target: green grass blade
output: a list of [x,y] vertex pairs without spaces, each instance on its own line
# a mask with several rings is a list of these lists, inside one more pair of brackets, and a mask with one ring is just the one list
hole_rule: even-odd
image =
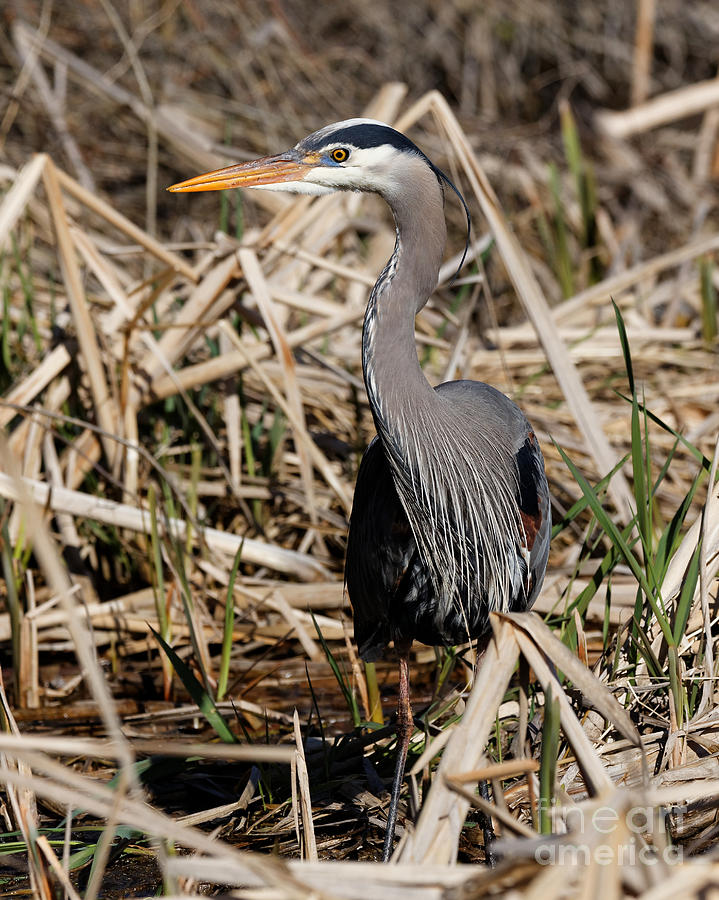
[[610,622],[611,599],[612,583],[611,585],[611,578],[607,583],[605,598],[605,603],[604,616],[602,626],[602,643],[605,650],[609,646]]
[[[592,169],[583,154],[576,124],[569,102],[562,102],[560,106],[560,124],[565,154],[575,185],[575,189],[582,216],[582,247],[589,249],[595,246],[597,237],[596,216],[596,189]],[[591,256],[591,266],[590,281],[595,281],[601,273],[596,254]]]
[[[186,555],[182,542],[176,535],[168,530],[167,539],[168,556],[172,570],[177,580],[186,623],[188,628],[195,659],[203,678],[205,691],[211,694],[209,673],[205,669],[206,656],[203,652],[195,627],[194,603],[192,597],[192,592],[185,565]],[[175,509],[169,486],[163,482],[164,497],[169,517],[176,518]]]
[[327,643],[316,620],[315,614],[311,611],[313,622],[321,645],[326,658],[342,692],[349,711],[351,715],[354,727],[359,727],[361,719],[355,695],[340,669],[338,664]]
[[700,276],[702,307],[702,335],[706,344],[711,344],[717,336],[717,292],[713,281],[714,265],[710,258],[705,257],[700,260]]
[[683,726],[685,702],[685,693],[680,674],[680,663],[677,648],[670,646],[668,655],[670,684],[674,702],[677,725],[680,730]]
[[559,701],[553,694],[551,684],[545,695],[544,718],[542,736],[542,747],[539,777],[540,787],[539,810],[539,831],[543,834],[552,834],[552,812],[553,806],[559,741],[560,715]]
[[11,550],[11,543],[7,518],[3,517],[0,541],[0,553],[3,574],[5,581],[6,597],[10,623],[12,657],[15,689],[17,698],[19,693],[20,685],[21,657],[22,642],[21,638],[22,608],[18,592],[15,572]]
[[647,539],[647,474],[644,468],[644,457],[643,444],[640,423],[639,409],[636,397],[634,395],[632,404],[631,423],[631,452],[634,494],[636,506],[636,517],[640,535],[645,548],[645,557],[648,556]]
[[174,669],[187,691],[219,738],[225,743],[237,743],[237,739],[218,710],[213,699],[182,659],[150,624],[150,629],[165,653],[170,660]]
[[[704,456],[699,449],[692,444],[685,436],[678,432],[647,408],[646,413],[649,419],[670,434],[684,446],[695,459],[699,462],[703,469],[709,472],[711,465],[711,460]],[[617,395],[626,401],[631,403],[631,398],[617,391]],[[645,407],[640,403],[640,410],[645,411]]]
[[637,395],[630,347],[622,314],[617,304],[612,300],[619,337],[631,394],[631,454],[635,503],[637,523],[643,547],[647,578],[653,590],[657,585],[650,568],[652,538],[652,523],[650,493],[649,443],[645,417],[644,436],[641,428],[640,407]]
[[240,545],[235,555],[229,579],[226,593],[222,648],[217,690],[217,700],[221,702],[226,692],[228,683],[232,644],[233,640],[234,612],[234,587],[238,572],[244,545],[244,540]]
[[557,167],[550,163],[549,170],[550,177],[549,181],[555,209],[554,221],[556,244],[556,254],[554,259],[555,271],[565,297],[571,297],[575,294],[573,268],[569,245],[568,230],[565,212],[561,197],[561,192],[559,174]]
[[701,480],[701,471],[695,478],[688,492],[658,541],[656,554],[659,561],[657,567],[662,579],[676,550],[681,542],[682,536],[681,530],[691,506],[697,489]]
[[375,663],[367,661],[364,665],[368,695],[369,711],[369,720],[383,726],[384,720],[381,698],[377,678]]
[[646,663],[648,672],[651,677],[656,679],[665,678],[666,674],[663,669],[652,648],[650,640],[642,627],[641,622],[634,616],[632,620],[633,630],[631,633],[631,637]]
[[8,382],[12,381],[13,368],[10,347],[11,318],[10,315],[10,289],[8,283],[3,286],[3,311],[2,322],[0,326],[2,328],[1,355],[3,365]]
[[691,609],[699,574],[700,552],[699,544],[695,549],[685,575],[676,608],[674,622],[674,641],[677,647],[682,640]]
[[185,554],[190,555],[192,551],[193,541],[193,523],[196,519],[198,507],[198,486],[200,477],[202,458],[202,450],[200,444],[193,444],[191,450],[190,475],[190,481],[187,492],[187,500],[191,514],[188,518],[186,524],[185,549]]
[[619,530],[606,512],[591,486],[560,446],[554,443],[564,461],[583,492],[598,522],[631,569],[647,599],[654,613],[668,643],[673,642],[673,637],[667,617],[660,605],[658,597],[654,595],[643,570],[639,562]]
[[[553,526],[551,534],[552,541],[581,514],[589,505],[587,498],[583,496],[571,506],[562,519]],[[628,454],[619,460],[613,468],[596,484],[594,489],[597,494],[603,493],[616,472],[620,470],[628,460],[629,456]]]
[[[585,587],[568,607],[565,614],[568,619],[562,638],[563,642],[572,649],[576,649],[576,622],[572,614],[575,609],[582,619],[588,608],[589,604],[603,582],[617,565],[620,555],[612,545],[606,553]],[[631,525],[623,533],[628,536],[631,529]]]
[[157,499],[154,485],[150,485],[148,492],[148,500],[151,526],[150,535],[153,566],[153,590],[157,617],[160,628],[160,632],[165,640],[170,640],[169,624],[165,600],[164,570],[157,518]]
[[631,354],[628,339],[624,322],[621,312],[616,302],[612,298],[612,303],[614,310],[625,367],[629,383],[630,394],[634,397],[636,393]]
[[73,871],[86,865],[94,859],[97,848],[97,844],[89,844],[81,849],[76,851],[70,855],[68,862],[68,867],[69,871]]

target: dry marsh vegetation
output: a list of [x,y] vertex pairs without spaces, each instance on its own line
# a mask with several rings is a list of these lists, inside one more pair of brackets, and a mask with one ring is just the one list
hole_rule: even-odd
[[[138,4],[31,5],[18,0],[0,12],[0,191],[0,565],[0,720],[0,875],[3,891],[54,897],[217,893],[251,897],[510,896],[700,897],[717,881],[717,572],[719,565],[717,270],[719,85],[715,60],[719,15],[710,2],[497,3],[415,3],[400,17],[389,4],[224,3],[217,0]],[[533,614],[494,618],[494,637],[473,681],[473,653],[414,647],[413,675],[421,720],[411,744],[406,822],[392,866],[378,866],[392,761],[394,666],[378,665],[379,699],[351,644],[351,613],[341,590],[344,540],[359,455],[373,433],[360,371],[360,330],[366,297],[395,240],[388,211],[373,196],[169,196],[164,185],[212,167],[282,149],[326,122],[364,113],[406,130],[462,189],[474,217],[470,255],[453,282],[464,239],[461,208],[448,199],[450,238],[437,292],[417,319],[418,352],[431,382],[468,376],[490,382],[518,400],[537,430],[547,463],[556,526],[545,587]],[[490,814],[499,837],[497,867],[484,867],[481,823]],[[491,803],[476,791],[479,780],[492,782]]]

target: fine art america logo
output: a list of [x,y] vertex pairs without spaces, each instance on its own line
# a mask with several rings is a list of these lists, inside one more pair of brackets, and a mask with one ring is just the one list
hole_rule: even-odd
[[[559,808],[553,802],[551,813],[554,835],[536,846],[534,854],[536,862],[545,865],[587,866],[591,864],[629,866],[637,865],[676,864],[682,862],[682,847],[671,844],[667,838],[666,814],[652,807],[634,806],[623,812],[607,805],[594,808],[590,813],[582,808]],[[680,826],[686,807],[673,807],[671,813],[673,824]]]

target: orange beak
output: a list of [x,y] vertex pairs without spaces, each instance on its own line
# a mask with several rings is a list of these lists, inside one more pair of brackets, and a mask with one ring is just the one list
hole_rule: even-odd
[[167,190],[174,192],[190,192],[209,191],[302,181],[312,167],[319,163],[319,154],[307,154],[302,156],[294,149],[281,154],[262,158],[250,162],[233,165],[201,175],[171,186]]

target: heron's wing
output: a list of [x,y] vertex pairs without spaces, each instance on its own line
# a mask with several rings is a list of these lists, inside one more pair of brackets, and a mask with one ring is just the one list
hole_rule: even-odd
[[[429,569],[423,564],[406,513],[400,501],[381,440],[375,438],[362,459],[356,487],[347,548],[346,580],[355,620],[355,636],[362,657],[367,660],[377,659],[389,641],[401,637],[414,638],[429,644],[456,644],[481,635],[488,630],[488,613],[491,603],[482,579],[485,563],[480,546],[478,555],[468,557],[468,571],[475,575],[461,582],[457,602],[442,602]],[[551,525],[548,492],[542,455],[537,441],[525,417],[511,401],[489,386],[474,382],[454,382],[441,386],[437,391],[451,397],[455,405],[465,416],[465,424],[476,420],[483,429],[491,428],[505,455],[495,455],[507,473],[505,482],[513,485],[511,526],[506,533],[509,590],[501,593],[501,604],[493,607],[515,612],[529,608],[540,591],[547,560]],[[466,532],[449,516],[446,535]],[[486,452],[486,439],[482,440],[482,452]],[[467,503],[477,499],[468,495]]]
[[414,539],[405,513],[400,503],[380,441],[376,437],[363,456],[356,484],[348,538],[345,572],[346,583],[354,614],[355,638],[362,658],[369,661],[379,657],[390,640],[402,632],[402,623],[397,615],[396,600],[414,595],[426,588],[426,578],[418,559]]
[[518,475],[517,500],[524,533],[523,537],[527,555],[527,589],[523,598],[519,598],[518,609],[529,609],[541,590],[547,563],[551,534],[551,519],[549,493],[545,474],[543,457],[534,433],[529,429],[525,440],[516,453],[515,460]]
[[[514,551],[508,555],[510,591],[501,608],[515,612],[531,607],[541,588],[548,556],[551,533],[550,503],[543,458],[539,444],[526,417],[516,404],[492,386],[477,381],[454,381],[436,387],[437,392],[451,403],[453,411],[467,433],[477,435],[477,442],[469,449],[476,451],[478,466],[482,461],[481,457],[490,449],[494,461],[483,477],[490,478],[506,472],[506,483],[514,482],[514,512],[505,520],[507,540],[514,544]],[[488,448],[487,438],[497,446]]]

